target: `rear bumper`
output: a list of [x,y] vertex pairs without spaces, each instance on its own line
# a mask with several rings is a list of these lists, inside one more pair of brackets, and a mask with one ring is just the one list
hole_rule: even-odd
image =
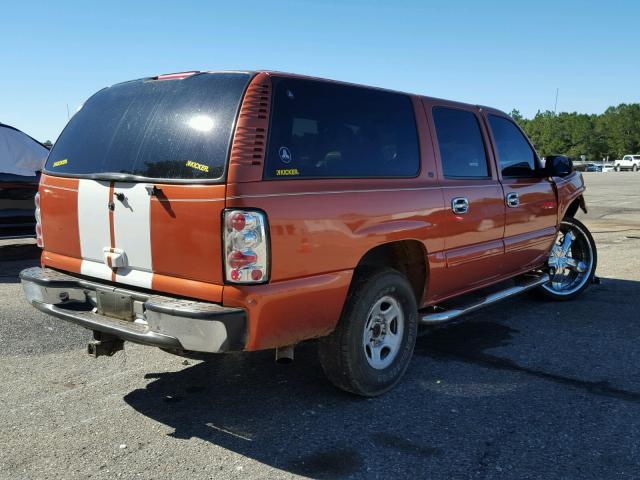
[[[240,308],[227,308],[216,304],[150,294],[116,287],[111,284],[82,279],[50,269],[34,267],[21,271],[20,276],[26,298],[36,308],[43,312],[92,330],[110,334],[132,342],[164,348],[203,352],[224,352],[244,349],[246,338],[246,311]],[[97,291],[125,299],[133,316],[131,320],[124,320],[100,313],[100,304]]]

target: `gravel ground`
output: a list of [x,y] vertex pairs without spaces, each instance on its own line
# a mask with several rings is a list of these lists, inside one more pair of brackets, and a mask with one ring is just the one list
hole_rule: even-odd
[[528,294],[469,316],[467,321],[427,333],[418,340],[414,359],[401,385],[380,399],[360,399],[335,390],[323,377],[313,343],[299,348],[292,366],[275,366],[272,352],[217,356],[205,361],[187,360],[151,348],[127,344],[126,349],[111,358],[90,359],[84,352],[89,332],[41,314],[23,301],[17,275],[20,269],[37,264],[38,249],[29,241],[0,243],[0,478],[290,478],[300,476],[316,478],[563,478],[592,479],[639,478],[640,469],[640,173],[586,174],[589,214],[580,216],[592,231],[598,245],[600,285],[592,285],[579,301],[552,304]]

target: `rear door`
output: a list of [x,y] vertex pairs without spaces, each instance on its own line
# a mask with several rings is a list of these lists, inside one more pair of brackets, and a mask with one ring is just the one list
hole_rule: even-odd
[[441,104],[436,101],[425,100],[425,108],[435,131],[436,143],[436,154],[440,169],[439,175],[444,197],[445,209],[444,227],[445,233],[444,243],[447,267],[445,276],[449,295],[476,288],[492,281],[501,276],[504,250],[503,243],[505,209],[501,187],[491,160],[489,147],[485,142],[484,127],[476,108],[455,104]]
[[504,242],[505,242],[505,268],[512,272],[527,270],[544,262],[556,237],[558,207],[555,186],[552,180],[544,176],[541,164],[535,151],[520,128],[508,117],[500,113],[489,112],[484,114],[490,129],[491,137],[498,163],[506,214]]
[[237,112],[251,75],[238,73],[179,75],[132,81],[104,89],[93,96],[70,121],[50,154],[41,188],[45,264],[100,279],[219,302],[222,292],[221,216],[225,203],[225,173]]

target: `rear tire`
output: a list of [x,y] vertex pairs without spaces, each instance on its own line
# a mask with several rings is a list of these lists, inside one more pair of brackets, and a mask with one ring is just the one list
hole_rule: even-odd
[[635,172],[639,171],[638,170],[638,165],[634,164],[632,167],[632,171]]
[[551,251],[548,263],[550,270],[551,281],[541,286],[540,290],[545,297],[555,300],[565,301],[573,299],[582,293],[592,282],[595,274],[597,263],[597,250],[595,242],[586,226],[574,218],[565,218],[561,223],[558,238]]
[[330,381],[339,388],[355,394],[370,397],[379,395],[393,388],[405,373],[412,356],[417,334],[417,306],[412,287],[404,275],[392,269],[362,272],[355,278],[337,327],[329,336],[319,339],[319,357],[323,370]]

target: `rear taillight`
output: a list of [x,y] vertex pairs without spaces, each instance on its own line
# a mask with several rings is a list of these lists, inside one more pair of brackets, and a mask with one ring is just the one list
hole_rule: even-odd
[[34,200],[35,204],[36,231],[36,235],[37,243],[38,247],[44,248],[44,244],[42,232],[41,214],[40,207],[40,195],[38,191],[35,196]]
[[266,215],[262,212],[250,210],[225,210],[224,215],[224,246],[225,278],[228,283],[265,283],[269,276],[269,251],[267,231]]

